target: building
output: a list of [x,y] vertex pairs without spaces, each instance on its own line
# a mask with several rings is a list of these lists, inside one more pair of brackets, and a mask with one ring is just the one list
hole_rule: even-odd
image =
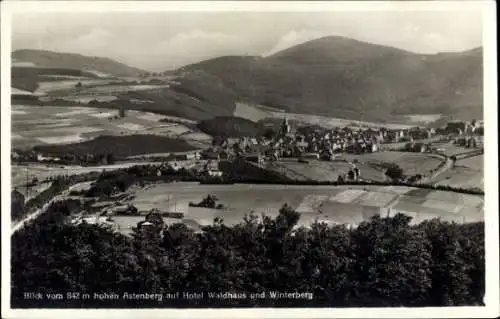
[[206,172],[207,175],[211,177],[221,177],[223,176],[223,172],[219,170],[215,169],[208,169]]
[[300,157],[304,159],[319,159],[320,157],[318,153],[314,152],[309,152],[305,153],[302,153]]
[[448,134],[461,134],[465,131],[466,127],[466,123],[462,121],[451,121],[453,122],[448,122],[445,128],[445,132]]
[[254,154],[245,154],[241,157],[247,161],[259,164],[260,165],[264,164],[264,158],[261,154],[257,153],[252,153]]
[[202,154],[202,158],[208,160],[220,160],[220,157],[218,152],[212,151],[207,151]]
[[283,137],[289,134],[290,132],[290,126],[286,117],[284,117],[278,133],[278,137]]

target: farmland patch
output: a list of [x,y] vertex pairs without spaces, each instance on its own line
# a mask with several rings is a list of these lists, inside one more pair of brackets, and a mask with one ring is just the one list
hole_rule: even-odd
[[137,118],[148,121],[152,121],[157,122],[164,118],[164,116],[152,113],[144,113],[139,115],[138,114]]
[[424,175],[437,168],[442,163],[441,159],[425,154],[421,153],[399,152],[388,151],[386,152],[368,153],[357,157],[361,163],[369,164],[392,163],[396,164],[402,168],[404,174],[409,175],[421,174]]
[[61,136],[43,137],[39,137],[38,140],[46,144],[57,144],[70,143],[79,142],[83,139],[80,135],[76,134],[72,135]]
[[104,112],[100,113],[93,113],[88,115],[98,118],[107,118],[112,117],[117,115],[117,112]]
[[118,127],[132,131],[140,131],[145,129],[145,127],[143,125],[131,123],[123,123],[116,126]]
[[207,141],[212,139],[212,137],[204,133],[198,132],[194,132],[192,133],[184,134],[180,133],[182,134],[181,137],[182,138],[186,140],[203,141]]
[[413,114],[409,115],[405,115],[405,116],[409,122],[414,123],[429,123],[434,122],[441,118],[443,116],[440,114]]

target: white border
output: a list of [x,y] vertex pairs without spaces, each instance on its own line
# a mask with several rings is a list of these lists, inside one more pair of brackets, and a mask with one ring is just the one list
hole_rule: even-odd
[[[221,1],[158,2],[134,1],[69,1],[1,1],[1,8],[1,86],[1,116],[2,200],[2,318],[52,318],[56,316],[78,318],[96,317],[119,318],[130,316],[134,318],[147,318],[169,316],[184,318],[193,317],[216,318],[226,317],[233,318],[325,318],[329,317],[356,318],[422,318],[426,317],[441,318],[458,318],[463,317],[476,318],[497,317],[500,313],[499,302],[500,298],[498,284],[499,280],[498,215],[498,165],[496,42],[496,3],[492,1],[433,1],[391,2],[387,1],[329,2]],[[339,309],[321,308],[303,309],[271,308],[224,310],[209,309],[197,310],[144,309],[138,310],[10,310],[10,212],[10,99],[10,54],[11,50],[10,31],[10,21],[12,12],[84,11],[91,12],[114,11],[220,11],[314,12],[335,11],[375,11],[394,10],[443,11],[450,10],[463,10],[480,9],[483,13],[484,91],[485,151],[485,200],[486,282],[485,307],[415,308],[361,308]]]

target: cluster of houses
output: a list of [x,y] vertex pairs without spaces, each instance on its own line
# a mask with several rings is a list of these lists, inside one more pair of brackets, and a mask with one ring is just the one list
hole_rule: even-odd
[[450,134],[462,136],[466,135],[471,136],[480,136],[484,135],[484,121],[480,120],[473,120],[471,121],[452,121],[448,122],[446,126],[442,128],[437,129],[436,132],[442,135],[446,135]]
[[422,128],[418,127],[402,130],[394,130],[383,128],[369,128],[349,127],[330,129],[313,126],[300,127],[293,134],[286,118],[282,122],[279,130],[273,138],[255,137],[230,138],[215,140],[212,147],[202,152],[201,158],[211,160],[229,160],[235,157],[241,157],[247,160],[261,164],[266,160],[272,161],[288,157],[307,159],[333,160],[338,153],[347,153],[358,154],[375,152],[379,151],[380,144],[406,141],[411,142],[415,140],[430,138],[436,134],[435,129]]

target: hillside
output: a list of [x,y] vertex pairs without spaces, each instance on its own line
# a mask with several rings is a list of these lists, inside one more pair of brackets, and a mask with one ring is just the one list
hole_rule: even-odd
[[54,52],[39,50],[24,50],[17,50],[12,53],[12,59],[26,63],[31,62],[37,67],[44,68],[72,69],[77,70],[90,71],[118,77],[131,76],[135,76],[146,71],[144,71],[127,65],[108,58],[86,56],[79,54]]
[[129,135],[127,136],[100,136],[92,140],[78,143],[53,145],[43,145],[35,146],[33,150],[54,156],[61,156],[67,154],[73,154],[82,156],[86,154],[105,154],[112,153],[117,158],[121,158],[130,156],[159,153],[174,152],[185,152],[197,149],[183,140],[168,138],[168,137],[152,135]]
[[434,55],[416,54],[389,47],[371,44],[341,37],[326,37],[301,44],[267,57],[241,57],[235,56],[221,57],[186,66],[179,70],[185,77],[179,81],[196,82],[200,74],[217,78],[213,85],[213,91],[230,90],[241,100],[275,107],[296,113],[313,114],[359,120],[383,121],[392,115],[441,113],[458,117],[482,118],[482,48],[459,53],[442,53]]
[[264,131],[264,125],[256,123],[249,120],[237,117],[227,116],[222,116],[220,117],[216,117],[212,119],[205,120],[198,122],[198,128],[203,132],[207,134],[212,136],[235,137],[256,136],[261,135]]
[[11,86],[15,88],[32,92],[37,90],[41,81],[54,81],[58,79],[54,77],[76,77],[97,78],[96,74],[75,69],[51,68],[25,67],[11,67]]

